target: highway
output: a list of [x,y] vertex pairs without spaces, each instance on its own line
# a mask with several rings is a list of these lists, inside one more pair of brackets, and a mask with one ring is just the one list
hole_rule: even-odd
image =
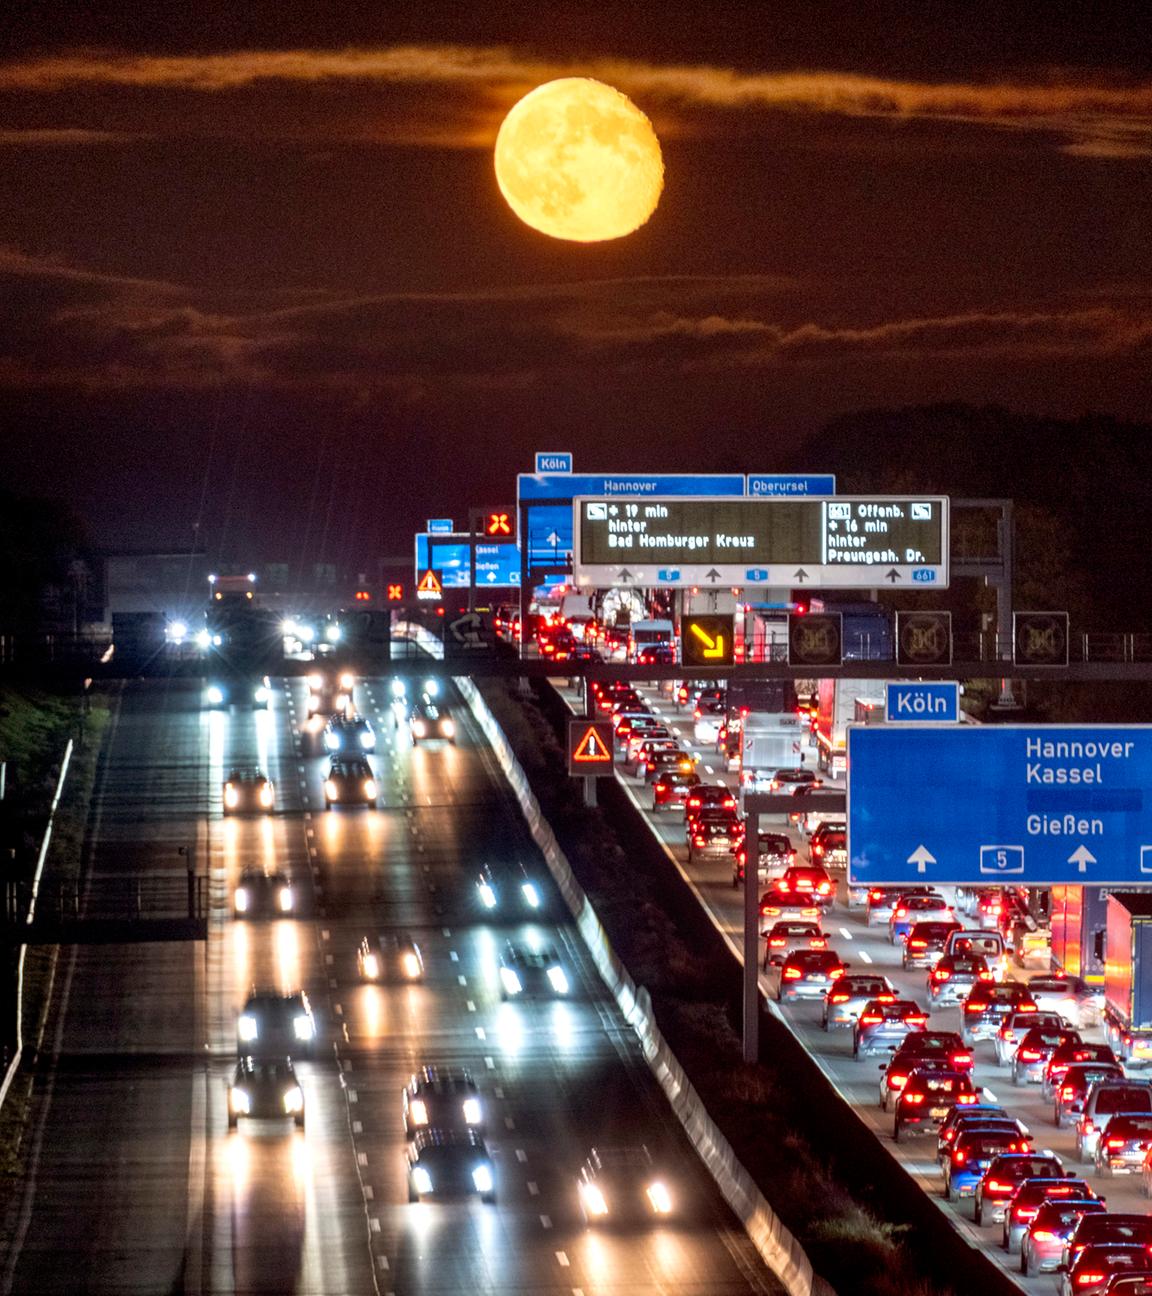
[[[183,872],[182,845],[210,869],[212,905],[208,944],[69,947],[60,952],[21,1178],[5,1217],[4,1292],[421,1293],[682,1293],[687,1296],[780,1292],[699,1165],[652,1080],[631,1034],[582,952],[492,758],[463,711],[458,746],[413,746],[393,711],[386,679],[358,684],[357,705],[377,726],[378,809],[324,811],[324,758],[303,752],[300,733],[305,684],[279,681],[270,710],[205,711],[196,685],[158,681],[126,684],[93,806],[91,864],[96,872]],[[484,1090],[497,1202],[408,1203],[399,1094],[411,1070],[425,1062],[468,1066]],[[316,1056],[297,1063],[308,1117],[303,1131],[264,1122],[227,1130],[226,1087],[234,1063],[237,1013],[253,984],[308,991],[320,1030]],[[674,1165],[682,1218],[627,1230],[588,1229],[578,1209],[574,1174],[592,1144],[641,1142]],[[566,953],[575,991],[567,1001],[501,1002],[496,956],[507,937],[556,943]],[[420,984],[363,984],[354,957],[362,935],[408,931],[422,947],[427,975]],[[233,918],[230,896],[241,869],[253,864],[291,874],[298,896],[297,917],[266,922]],[[521,863],[549,898],[537,921],[484,912],[473,881],[484,863],[501,875]],[[277,784],[277,808],[272,815],[222,816],[221,786],[232,765],[257,763]]]
[[[877,1155],[895,1155],[972,1243],[984,1247],[1028,1292],[1051,1293],[1059,1288],[1055,1274],[1023,1279],[1017,1254],[1009,1258],[1000,1246],[1000,1225],[974,1226],[971,1200],[947,1204],[941,1199],[942,1178],[935,1161],[935,1136],[923,1135],[895,1143],[892,1137],[892,1116],[880,1110],[878,1100],[881,1058],[853,1060],[850,1030],[823,1031],[818,999],[787,1005],[772,1004],[833,1083],[878,1139]],[[1008,1069],[997,1066],[991,1041],[975,1044],[975,1081],[984,1087],[986,1100],[999,1102],[1027,1123],[1037,1149],[1049,1148],[1061,1155],[1067,1172],[1087,1177],[1113,1210],[1146,1213],[1149,1209],[1137,1175],[1100,1178],[1093,1168],[1076,1160],[1074,1128],[1055,1129],[1051,1105],[1041,1099],[1040,1086],[1014,1087]],[[689,865],[681,810],[652,813],[650,788],[618,767],[616,773],[737,957],[742,955],[742,892],[732,887],[731,860],[698,860]],[[822,922],[831,945],[856,973],[873,969],[887,976],[903,994],[929,1007],[924,970],[902,970],[899,949],[888,942],[887,925],[868,928],[863,911],[849,907],[842,874],[837,901]],[[703,780],[736,786],[736,776],[726,774],[714,747],[694,742],[691,710],[675,708],[666,692],[646,687],[640,691],[651,708],[665,719],[684,746],[699,758],[698,771]],[[945,1007],[931,1012],[930,1026],[959,1032],[960,1007]],[[582,706],[578,692],[561,680],[552,681],[574,710]],[[778,977],[774,971],[759,975],[763,992],[774,1002]],[[807,848],[795,828],[789,830],[798,850],[797,863],[807,862]],[[785,820],[761,819],[761,830],[786,830]],[[1084,1039],[1105,1042],[1101,1029],[1083,1030]],[[1039,972],[1013,972],[1023,980]],[[950,901],[954,898],[952,888],[940,888]],[[957,917],[968,925],[975,925],[958,912]]]

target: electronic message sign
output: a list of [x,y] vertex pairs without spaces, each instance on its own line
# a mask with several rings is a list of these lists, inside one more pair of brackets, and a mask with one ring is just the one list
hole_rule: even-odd
[[948,583],[948,501],[946,497],[682,498],[667,496],[658,498],[579,497],[574,502],[574,582],[583,586],[734,586],[757,584],[785,587],[946,587]]

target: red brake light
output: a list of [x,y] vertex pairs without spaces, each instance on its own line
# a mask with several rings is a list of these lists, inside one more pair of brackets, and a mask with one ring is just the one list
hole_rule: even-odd
[[[862,1014],[859,1020],[861,1025],[874,1024],[881,1022],[884,1018],[879,1014],[872,1013],[868,1014]],[[847,1000],[847,995],[843,997]]]
[[978,1099],[978,1096],[974,1094],[962,1094],[957,1099],[957,1103],[960,1105],[971,1105],[977,1103]]
[[966,1154],[964,1150],[960,1149],[956,1149],[953,1153],[953,1163],[958,1165],[964,1163],[966,1159]]
[[950,1059],[954,1066],[962,1066],[971,1065],[973,1061],[973,1055],[969,1053],[954,1053]]
[[1007,1183],[995,1180],[990,1180],[986,1186],[986,1191],[994,1193],[1005,1193],[1013,1191],[1014,1185],[1010,1183]]
[[927,1014],[917,1013],[910,1013],[905,1016],[904,1020],[906,1024],[921,1025],[925,1025],[928,1019]]
[[1030,1049],[1021,1049],[1019,1055],[1022,1060],[1029,1061],[1035,1061],[1040,1059],[1042,1055],[1038,1050]]
[[830,974],[833,980],[839,979],[844,976],[844,970],[841,966],[833,969]]
[[822,844],[816,843],[813,847],[812,854],[818,856],[824,854],[824,848]]
[[905,916],[907,911],[904,907],[898,907],[895,912],[895,916],[899,918]]
[[812,937],[810,940],[810,948],[817,950],[822,950],[827,948],[827,937]]
[[698,835],[694,839],[694,844],[697,846],[704,846],[706,843],[706,838]]
[[1075,1091],[1073,1086],[1067,1085],[1062,1087],[1061,1094],[1061,1098],[1064,1100],[1070,1100],[1074,1097]]
[[1032,1236],[1034,1241],[1054,1242],[1060,1240],[1058,1235],[1048,1230],[1032,1230]]
[[1038,1207],[1033,1207],[1017,1206],[1013,1213],[1015,1218],[1019,1220],[1031,1220],[1038,1214]]
[[938,969],[933,972],[933,979],[939,982],[943,982],[951,978],[951,972],[946,969]]
[[883,994],[876,996],[876,1001],[882,1003],[888,1003],[895,1002],[896,996],[892,994]]
[[1076,1281],[1077,1285],[1089,1285],[1102,1283],[1106,1279],[1107,1275],[1102,1272],[1090,1272],[1086,1271],[1076,1276]]
[[927,941],[923,939],[917,938],[915,939],[910,939],[908,943],[909,948],[927,948]]
[[984,1011],[986,1005],[982,1003],[972,1002],[966,1002],[963,1009],[967,1012],[979,1012]]
[[901,1101],[910,1105],[921,1105],[924,1101],[924,1095],[920,1093],[906,1093],[902,1097]]
[[829,1003],[840,1003],[847,1002],[850,997],[847,993],[834,993],[829,995]]
[[1106,1141],[1106,1145],[1110,1148],[1117,1149],[1125,1146],[1125,1140],[1120,1138],[1110,1138]]
[[898,1073],[894,1073],[889,1076],[888,1081],[889,1087],[899,1089],[904,1087],[909,1076]]
[[801,972],[799,968],[792,967],[784,968],[783,977],[785,979],[800,979],[801,975]]

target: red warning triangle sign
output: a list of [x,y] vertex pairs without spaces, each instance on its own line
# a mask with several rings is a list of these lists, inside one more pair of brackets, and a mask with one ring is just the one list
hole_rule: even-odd
[[572,755],[572,762],[577,763],[604,763],[608,764],[612,762],[612,752],[594,726],[590,726],[583,735],[577,744]]
[[419,597],[430,598],[441,598],[442,590],[441,582],[433,569],[428,569],[421,578],[417,587],[417,593]]

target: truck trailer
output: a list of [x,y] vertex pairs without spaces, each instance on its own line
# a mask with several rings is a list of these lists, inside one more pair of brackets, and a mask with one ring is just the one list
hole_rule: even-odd
[[1107,903],[1107,930],[1104,986],[1105,1006],[1104,1012],[1106,1037],[1116,1053],[1125,1062],[1152,1062],[1152,892],[1122,892],[1109,895]]

